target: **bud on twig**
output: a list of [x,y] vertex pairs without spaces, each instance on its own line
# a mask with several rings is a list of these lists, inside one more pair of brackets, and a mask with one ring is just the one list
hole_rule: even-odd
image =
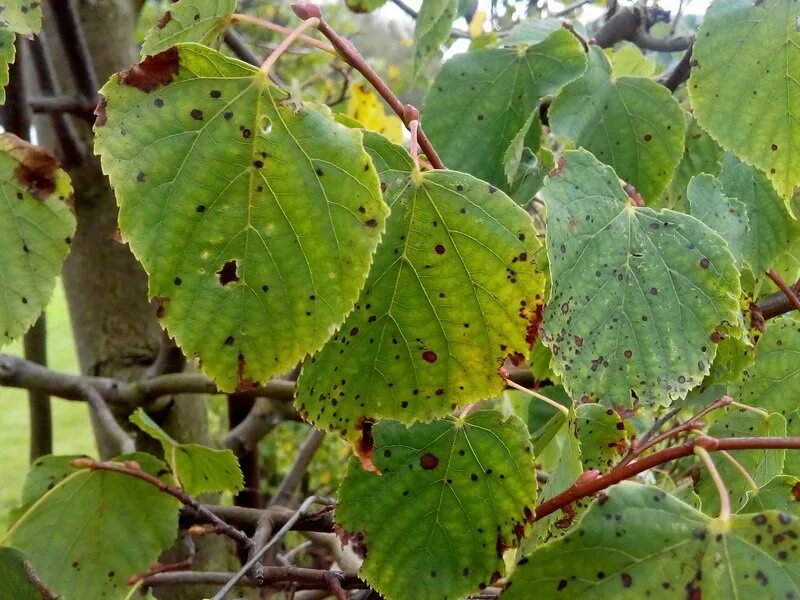
[[317,18],[322,19],[321,11],[317,5],[310,2],[297,2],[290,5],[293,11],[300,19],[305,20],[312,18]]

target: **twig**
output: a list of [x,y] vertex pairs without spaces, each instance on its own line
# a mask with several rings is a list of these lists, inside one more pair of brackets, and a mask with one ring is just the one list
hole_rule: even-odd
[[757,492],[759,491],[759,487],[750,474],[741,463],[732,456],[729,452],[723,450],[719,453],[728,460],[740,473],[747,482],[749,486],[753,491]]
[[[53,452],[53,436],[51,400],[49,394],[41,390],[29,389],[28,394],[30,439],[29,446],[30,461],[33,462],[40,457]],[[46,316],[43,312],[33,326],[25,335],[23,339],[24,353],[26,359],[47,367],[47,337]]]
[[319,23],[319,19],[313,17],[303,21],[300,25],[289,33],[266,58],[260,66],[260,70],[268,74],[275,63],[278,59],[302,34],[302,32],[311,27],[316,27]]
[[[318,29],[332,44],[341,58],[362,74],[401,119],[406,127],[410,127],[407,108],[367,62],[351,42],[334,31],[322,17],[319,7],[309,2],[297,2],[292,4],[292,8],[297,16],[304,20],[313,17],[320,18]],[[419,144],[432,166],[437,169],[445,169],[444,165],[420,126],[417,137]]]
[[710,474],[719,494],[720,500],[720,513],[719,518],[723,521],[729,521],[731,514],[730,495],[715,464],[708,451],[701,446],[694,447],[694,453],[700,457]]
[[95,71],[91,53],[84,34],[83,27],[75,6],[75,0],[60,0],[49,4],[61,39],[64,52],[77,88],[84,97],[94,102],[100,86]]
[[[764,320],[767,320],[797,309],[788,295],[783,292],[779,291],[764,297],[756,305]],[[798,280],[791,288],[795,295],[800,294],[800,280]]]
[[692,51],[693,47],[691,44],[685,52],[677,64],[657,81],[672,92],[676,91],[680,84],[687,80],[689,77],[692,65]]
[[[233,526],[246,530],[254,530],[266,514],[275,527],[280,528],[296,514],[294,510],[281,506],[273,506],[263,509],[222,505],[204,505],[208,512],[201,514],[189,508],[184,508],[182,515],[182,524],[195,523],[211,523],[207,516],[209,512]],[[330,533],[334,529],[331,511],[321,511],[302,514],[293,526],[293,530],[325,533]]]
[[71,465],[76,468],[107,471],[127,475],[141,480],[174,497],[183,504],[189,507],[209,522],[219,527],[220,531],[247,549],[251,544],[251,540],[241,531],[230,525],[220,518],[205,506],[192,497],[183,489],[169,484],[143,470],[135,461],[128,461],[124,463],[108,462],[100,462],[84,456],[71,461]]
[[321,445],[325,438],[325,432],[314,428],[312,428],[299,450],[291,466],[280,483],[270,505],[287,505],[293,493],[302,479],[313,457]]
[[[291,35],[294,30],[290,28],[279,25],[270,21],[249,15],[236,13],[232,17],[231,24],[242,23],[249,23],[287,36]],[[301,32],[295,36],[306,44],[337,56],[337,52],[331,45],[320,41]]]
[[30,98],[29,104],[34,113],[63,113],[72,114],[79,117],[89,123],[93,123],[94,119],[94,106],[82,98],[65,95],[51,96],[38,96]]
[[256,55],[244,41],[240,35],[233,29],[229,28],[225,33],[223,37],[224,42],[239,59],[254,66],[258,66],[260,63],[259,59]]
[[126,581],[126,585],[134,585],[140,581],[155,574],[176,571],[180,571],[191,568],[193,561],[193,557],[191,556],[179,562],[164,564],[160,563],[156,563],[149,568],[145,573],[135,574]]
[[800,310],[800,300],[794,290],[788,286],[779,274],[773,269],[766,270],[767,275],[783,293],[791,303],[795,309]]
[[90,385],[82,385],[80,389],[85,399],[93,411],[99,423],[102,427],[117,443],[120,454],[127,454],[135,451],[135,443],[132,437],[126,432],[122,428],[117,421],[103,398],[97,390]]
[[27,560],[23,560],[23,567],[27,578],[35,588],[39,591],[42,596],[43,600],[58,600],[58,595],[49,588],[39,576],[31,562]]
[[800,437],[775,437],[729,438],[720,439],[702,436],[648,455],[627,464],[616,467],[608,473],[597,478],[577,481],[567,489],[537,506],[534,512],[533,521],[537,521],[559,510],[581,498],[592,495],[615,484],[633,477],[638,474],[668,462],[693,455],[695,446],[701,446],[709,452],[724,450],[773,449],[789,449],[800,450]]
[[[275,586],[282,583],[287,584],[296,583],[296,589],[329,589],[328,578],[328,573],[335,573],[344,589],[366,589],[366,584],[360,580],[356,574],[305,568],[293,566],[274,566],[265,568],[265,580],[261,584],[250,578],[242,577],[235,584],[240,586],[255,587]],[[206,572],[184,571],[180,572],[163,573],[149,577],[143,582],[147,586],[174,585],[221,585],[229,581],[236,574],[224,572]]]
[[545,402],[555,409],[563,413],[566,418],[569,419],[569,409],[565,406],[535,391],[522,386],[506,378],[506,384],[512,388],[522,392],[534,398]]
[[[236,585],[238,581],[244,577],[269,549],[275,545],[292,527],[292,526],[300,517],[303,512],[312,504],[321,500],[315,496],[311,496],[302,503],[295,513],[272,538],[272,539],[258,550],[237,573],[233,575],[227,583],[213,596],[212,600],[222,600],[231,589]],[[263,580],[258,580],[260,584]]]
[[766,411],[757,407],[737,402],[731,402],[730,405],[742,411],[747,411],[758,415],[765,420],[769,418],[769,413]]

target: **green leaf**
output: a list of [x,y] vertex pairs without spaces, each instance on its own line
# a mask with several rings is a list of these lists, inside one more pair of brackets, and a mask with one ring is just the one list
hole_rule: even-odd
[[[709,436],[719,438],[765,436],[786,436],[786,420],[779,414],[760,414],[756,412],[734,408],[729,408],[724,411],[716,411],[707,417],[710,425],[707,431]],[[730,454],[749,474],[757,486],[761,486],[783,472],[785,450],[766,449],[768,450],[741,450]],[[714,453],[712,457],[729,492],[733,511],[737,510],[745,504],[747,492],[752,490],[750,483],[744,477],[736,465],[722,454]],[[701,465],[700,475],[694,487],[702,501],[703,511],[715,516],[720,510],[719,494],[707,470]]]
[[608,472],[627,452],[630,446],[629,429],[618,413],[614,409],[597,404],[590,403],[578,405],[576,409],[576,421],[581,451],[581,458],[584,471],[596,470],[602,473]]
[[502,558],[503,550],[515,545],[525,530],[536,496],[536,479],[527,430],[523,422],[514,416],[506,420],[497,411],[475,411],[465,418],[437,421],[406,428],[397,422],[383,421],[373,428],[375,443],[374,460],[382,475],[378,476],[363,470],[356,459],[351,459],[347,474],[340,488],[335,516],[336,522],[348,532],[363,531],[367,555],[360,574],[373,588],[391,600],[415,600],[419,598],[460,598],[477,591],[505,570]]
[[595,502],[576,528],[565,537],[540,547],[517,567],[503,600],[527,600],[532,597],[591,600],[612,598],[624,600],[694,598],[792,598],[800,585],[795,538],[800,534],[799,520],[787,514],[774,511],[735,516],[728,522],[714,520],[656,488],[632,483],[623,483],[611,488],[602,502]]
[[42,600],[42,595],[31,582],[26,573],[24,563],[28,558],[17,549],[9,547],[0,547],[0,598],[11,600]]
[[613,171],[584,150],[566,152],[560,173],[548,179],[540,194],[547,206],[547,246],[552,284],[543,323],[544,341],[554,353],[553,367],[573,399],[585,398],[607,405],[630,405],[632,391],[644,405],[667,405],[682,397],[706,375],[716,352],[713,333],[729,331],[738,337],[740,283],[734,259],[718,234],[693,217],[681,213],[633,207]]
[[448,40],[453,23],[458,17],[459,0],[424,0],[417,15],[414,36],[414,58],[413,71],[415,76],[419,74],[423,68],[437,53],[441,45]]
[[468,175],[452,171],[412,172],[412,163],[406,151],[372,132],[364,136],[385,187],[384,195],[392,211],[370,275],[354,311],[322,351],[304,366],[298,385],[296,404],[300,413],[318,427],[356,438],[363,419],[391,418],[408,423],[449,414],[455,406],[500,394],[505,383],[496,370],[509,355],[516,363],[526,360],[529,346],[527,335],[543,297],[543,278],[532,260],[540,245],[530,217],[498,189]]
[[611,73],[611,64],[598,46],[590,46],[589,63],[585,75],[564,87],[553,102],[548,112],[550,126],[554,132],[569,137],[575,144],[588,150],[615,169],[619,176],[635,187],[647,201],[658,199],[672,177],[683,153],[685,120],[680,106],[667,89],[648,78],[626,76],[614,78]]
[[541,146],[542,127],[538,115],[534,111],[528,118],[521,128],[513,138],[504,156],[504,170],[508,184],[513,187],[521,173],[520,168],[524,149],[529,148],[533,153]]
[[739,161],[734,155],[729,153],[724,156],[719,177],[726,195],[742,201],[746,206],[750,227],[743,251],[744,260],[750,265],[756,276],[760,276],[766,269],[772,267],[780,253],[800,240],[800,225],[792,218],[765,175],[756,169]]
[[237,458],[230,450],[217,450],[193,443],[181,444],[163,431],[143,409],[139,408],[130,417],[130,421],[137,425],[140,429],[161,443],[167,460],[175,476],[187,492],[194,496],[202,493],[227,491],[238,492],[244,488],[244,482]]
[[27,474],[22,491],[22,507],[29,507],[47,492],[77,470],[70,465],[71,461],[80,457],[77,455],[47,455],[39,458],[32,464]]
[[356,13],[363,13],[370,12],[379,8],[385,4],[387,0],[345,0],[346,7]]
[[142,45],[142,57],[159,53],[180,42],[195,42],[208,46],[216,46],[221,35],[231,24],[231,18],[236,8],[236,0],[180,0],[171,5],[159,20],[155,27],[147,36]]
[[[64,598],[119,598],[126,593],[128,577],[147,569],[175,539],[180,504],[175,498],[136,478],[113,472],[80,470],[60,482],[37,501],[15,524],[0,543],[13,546],[27,555],[44,583]],[[134,457],[143,469],[156,474],[165,465],[147,455],[139,454]]]
[[687,125],[684,144],[685,146],[683,156],[662,198],[648,203],[652,208],[668,208],[686,213],[688,209],[688,202],[686,198],[687,187],[691,178],[701,173],[705,173],[717,176],[720,170],[720,162],[724,154],[722,149],[697,123],[689,114],[684,113]]
[[693,177],[689,182],[687,189],[687,195],[689,206],[689,213],[719,233],[726,242],[729,248],[736,259],[737,266],[741,267],[743,259],[743,250],[749,231],[749,220],[745,204],[735,198],[727,197],[723,192],[721,182],[712,175],[700,174]]
[[611,63],[612,71],[612,77],[617,78],[621,76],[628,76],[651,77],[655,75],[659,72],[659,63],[654,59],[645,56],[638,46],[632,43],[624,42],[615,49],[605,49],[604,52]]
[[561,19],[551,18],[543,19],[527,19],[517,23],[509,33],[501,41],[502,45],[507,47],[538,44],[544,41],[553,32],[563,28]]
[[42,14],[40,2],[32,0],[14,0],[2,3],[2,14],[0,18],[0,104],[5,103],[5,87],[9,81],[9,67],[15,60],[15,34],[31,37],[41,29]]
[[751,367],[747,368],[739,384],[733,387],[732,393],[736,399],[743,403],[761,408],[769,412],[777,412],[788,419],[798,407],[797,392],[800,387],[800,321],[795,314],[790,313],[767,321],[765,331],[760,338],[756,347],[755,360]]
[[49,301],[76,228],[76,222],[71,207],[72,189],[68,175],[61,169],[58,162],[42,148],[31,144],[11,134],[0,134],[0,280],[3,290],[0,306],[0,347],[22,335],[36,320]]
[[149,275],[150,294],[161,302],[162,321],[188,356],[199,355],[204,369],[224,392],[288,370],[308,353],[318,350],[352,307],[365,280],[387,213],[371,161],[361,145],[361,132],[333,122],[327,107],[294,103],[258,69],[197,44],[181,44],[111,78],[101,91],[105,100],[95,127],[95,146],[120,202],[120,230]]
[[455,56],[446,62],[437,76],[426,99],[422,113],[422,123],[434,146],[448,168],[464,171],[500,187],[505,187],[504,157],[509,146],[521,130],[532,113],[537,111],[541,98],[556,91],[560,86],[578,77],[585,70],[586,58],[579,41],[569,32],[561,28],[536,45],[520,48],[485,49]]
[[800,67],[800,33],[797,29],[797,9],[793,2],[785,0],[715,0],[706,14],[692,50],[693,67],[688,84],[689,95],[695,116],[702,127],[727,150],[766,173],[779,194],[788,200],[800,182],[800,124],[795,117],[800,111],[797,74]]
[[793,476],[781,475],[775,477],[759,488],[757,492],[750,490],[746,493],[746,502],[740,512],[749,513],[762,512],[768,510],[775,510],[783,512],[789,512],[796,516],[800,516],[800,480]]
[[522,154],[514,185],[512,185],[509,195],[519,205],[525,207],[529,205],[543,185],[546,176],[556,165],[553,153],[547,147],[540,147],[536,153],[527,147],[522,149]]

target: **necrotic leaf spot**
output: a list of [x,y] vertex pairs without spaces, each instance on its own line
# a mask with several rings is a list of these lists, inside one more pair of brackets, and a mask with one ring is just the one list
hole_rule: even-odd
[[219,283],[224,286],[230,283],[237,283],[240,279],[237,273],[237,265],[235,260],[230,260],[225,263],[221,269],[217,273],[219,277]]
[[430,453],[426,453],[420,457],[420,466],[425,470],[431,470],[436,468],[439,463],[439,459],[434,455]]

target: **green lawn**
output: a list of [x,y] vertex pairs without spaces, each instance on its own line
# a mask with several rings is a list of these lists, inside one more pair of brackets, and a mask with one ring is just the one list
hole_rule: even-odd
[[[8,510],[18,504],[19,495],[27,469],[29,451],[28,416],[27,396],[25,391],[0,387],[0,529],[4,528],[4,516]],[[94,443],[87,408],[83,403],[53,399],[54,437],[54,454],[94,453]],[[63,289],[59,282],[53,298],[47,309],[48,341],[48,359],[50,368],[73,373],[78,373],[77,361]],[[22,355],[21,341],[3,348],[0,352]]]

